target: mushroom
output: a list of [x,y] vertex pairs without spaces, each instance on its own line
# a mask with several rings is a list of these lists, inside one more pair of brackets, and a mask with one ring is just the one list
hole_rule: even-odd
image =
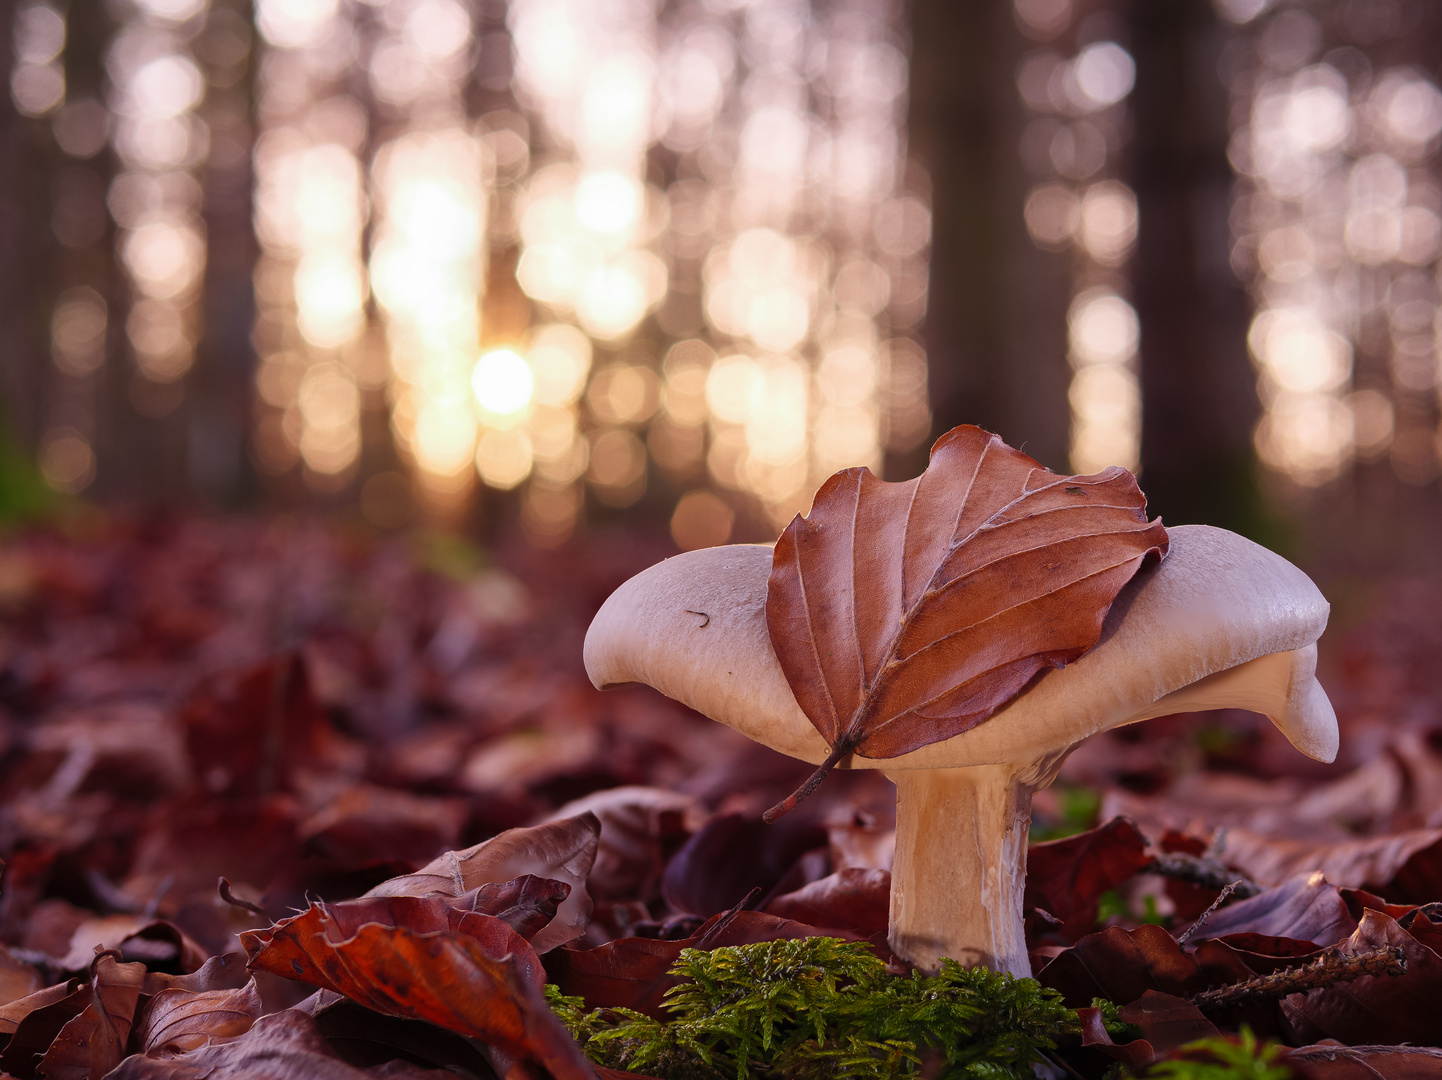
[[[1335,714],[1315,675],[1316,641],[1325,627],[1330,607],[1308,576],[1281,557],[1229,531],[1203,526],[1171,528],[1168,558],[1141,570],[1115,598],[1097,645],[1067,667],[1040,676],[1004,707],[971,730],[896,757],[872,760],[854,754],[839,767],[882,769],[897,788],[896,842],[890,903],[889,945],[897,955],[928,971],[945,957],[1022,976],[1031,974],[1021,915],[1032,795],[1052,782],[1068,753],[1091,734],[1176,712],[1234,707],[1261,712],[1303,753],[1322,761],[1334,760],[1339,742]],[[829,747],[796,702],[772,648],[764,614],[772,552],[767,545],[735,545],[690,551],[651,567],[627,581],[605,602],[589,628],[583,651],[587,672],[598,689],[640,681],[783,754],[815,764],[827,759]]]

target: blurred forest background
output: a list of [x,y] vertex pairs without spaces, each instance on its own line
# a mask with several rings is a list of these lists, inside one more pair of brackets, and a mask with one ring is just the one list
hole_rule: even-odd
[[458,0],[5,0],[0,72],[0,381],[5,442],[0,509],[14,517],[73,497],[123,507],[327,509],[387,530],[426,523],[553,548],[618,518],[666,529],[680,548],[773,536],[833,470],[863,463],[896,480],[922,468],[929,439],[959,422],[985,425],[1056,470],[1131,466],[1168,524],[1199,520],[1237,528],[1332,576],[1421,569],[1442,559],[1438,255],[1442,250],[1442,6],[1410,0]]

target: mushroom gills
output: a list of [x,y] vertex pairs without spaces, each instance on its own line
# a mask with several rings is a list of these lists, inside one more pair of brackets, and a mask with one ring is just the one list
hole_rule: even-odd
[[1329,763],[1335,760],[1339,747],[1339,731],[1333,707],[1315,675],[1318,647],[1313,644],[1295,650],[1268,654],[1215,673],[1160,698],[1123,723],[1132,723],[1176,713],[1233,708],[1263,713],[1283,733],[1297,750],[1316,760]]

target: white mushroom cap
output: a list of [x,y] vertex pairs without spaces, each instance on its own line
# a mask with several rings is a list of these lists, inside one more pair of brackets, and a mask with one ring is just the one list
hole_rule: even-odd
[[[1335,714],[1315,675],[1316,643],[1326,624],[1330,607],[1311,580],[1287,560],[1234,533],[1202,525],[1170,528],[1170,552],[1161,563],[1147,566],[1120,592],[1107,617],[1099,644],[1072,664],[1045,674],[989,719],[966,732],[894,758],[870,759],[855,755],[840,767],[894,770],[946,768],[1027,761],[1063,754],[1092,733],[1178,711],[1233,707],[1264,712],[1300,751],[1323,762],[1334,760],[1339,743]],[[782,753],[819,765],[830,749],[798,706],[772,649],[764,615],[772,550],[766,545],[734,545],[692,551],[657,564],[626,582],[605,602],[588,631],[583,652],[587,673],[599,688],[640,681]]]

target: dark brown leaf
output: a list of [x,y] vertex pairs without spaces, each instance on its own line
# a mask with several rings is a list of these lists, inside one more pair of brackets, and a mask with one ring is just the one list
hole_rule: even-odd
[[1060,477],[980,428],[963,425],[937,440],[926,472],[906,483],[884,483],[863,467],[837,473],[818,490],[809,516],[794,518],[775,545],[766,609],[771,642],[800,707],[833,749],[827,765],[778,811],[791,808],[841,758],[853,752],[874,758],[892,757],[964,732],[989,717],[1045,668],[1064,666],[1094,646],[1114,597],[1149,555],[1165,555],[1168,538],[1159,521],[1147,522],[1144,499],[1132,475],[1117,467],[1089,477]]
[[1366,976],[1285,999],[1281,1008],[1299,1042],[1315,1042],[1327,1037],[1351,1044],[1411,1042],[1426,1045],[1442,1045],[1442,1025],[1438,1021],[1437,1001],[1442,1000],[1442,958],[1412,937],[1388,916],[1369,909],[1341,949],[1348,954],[1367,952],[1382,946],[1402,947],[1408,968],[1402,976]]
[[1133,1003],[1150,989],[1179,997],[1189,996],[1212,985],[1249,978],[1252,974],[1241,961],[1228,953],[1217,957],[1188,955],[1169,934],[1159,926],[1144,925],[1130,931],[1117,926],[1082,938],[1074,947],[1060,954],[1037,974],[1038,981],[1060,991],[1070,1006],[1088,1006],[1094,997],[1102,997],[1120,1004]]
[[1316,1045],[1287,1051],[1281,1060],[1302,1080],[1433,1080],[1442,1075],[1442,1050],[1426,1047],[1373,1045],[1348,1047],[1329,1045]]
[[1189,1042],[1216,1035],[1219,1030],[1196,1006],[1178,997],[1149,989],[1137,1000],[1120,1008],[1118,1014],[1120,1019],[1141,1028],[1142,1038],[1152,1045],[1157,1055],[1164,1055]]
[[14,1034],[21,1021],[37,1010],[56,1004],[76,992],[77,979],[68,982],[56,984],[10,1002],[0,1008],[0,1035]]
[[706,921],[693,936],[675,941],[635,937],[619,939],[590,950],[561,949],[546,957],[547,973],[565,994],[583,997],[590,1008],[627,1007],[661,1019],[666,1016],[660,1007],[666,990],[680,982],[668,973],[684,948],[708,949],[769,941],[824,936],[855,937],[849,934],[805,925],[754,910],[722,913]]
[[[1222,859],[1262,884],[1277,884],[1318,870],[1336,886],[1375,889],[1392,899],[1430,900],[1439,897],[1435,887],[1442,883],[1442,829],[1420,829],[1338,841],[1315,841],[1262,835],[1246,829],[1228,830]],[[1396,893],[1387,886],[1401,876],[1405,884]]]
[[461,909],[452,898],[393,896],[368,898],[335,905],[312,905],[306,912],[266,929],[241,935],[252,967],[337,992],[375,1011],[426,1021],[500,1047],[512,1056],[530,1058],[544,1065],[559,1080],[589,1077],[588,1068],[571,1038],[543,1000],[544,973],[535,952],[511,927],[498,918]]
[[1092,1048],[1110,1060],[1120,1062],[1131,1072],[1138,1072],[1156,1059],[1155,1049],[1147,1040],[1140,1038],[1120,1044],[1114,1042],[1105,1027],[1102,1009],[1089,1007],[1077,1010],[1081,1029],[1083,1047]]
[[687,840],[668,863],[662,883],[662,895],[672,910],[706,918],[732,908],[756,888],[764,901],[804,852],[827,845],[828,835],[823,826],[799,816],[772,826],[740,814],[726,814],[714,818]]
[[847,868],[774,899],[766,907],[767,913],[812,926],[838,928],[852,931],[864,937],[888,930],[891,876],[887,870]]
[[291,1008],[259,1019],[244,1035],[221,1043],[209,1045],[184,1054],[163,1058],[135,1054],[122,1061],[106,1080],[368,1080],[371,1074],[346,1063],[334,1053],[310,1016]]
[[1102,894],[1119,886],[1146,867],[1151,860],[1145,839],[1133,823],[1124,818],[1115,818],[1101,826],[1065,839],[1032,845],[1027,852],[1026,905],[1043,909],[1063,921],[1065,932],[1074,939],[1091,929],[1095,919],[1098,901]]

